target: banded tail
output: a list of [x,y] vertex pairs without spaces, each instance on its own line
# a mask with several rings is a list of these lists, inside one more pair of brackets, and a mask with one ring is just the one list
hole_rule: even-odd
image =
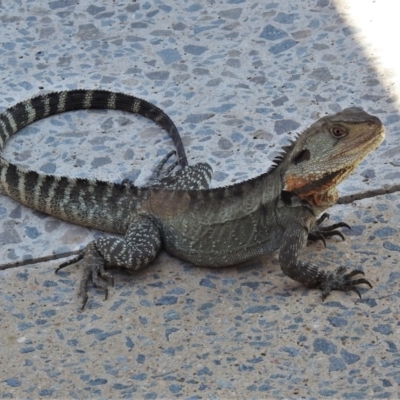
[[188,165],[186,154],[178,131],[172,120],[159,108],[151,103],[136,97],[125,94],[100,90],[73,90],[69,91],[55,92],[38,96],[28,100],[21,102],[6,110],[0,114],[0,151],[2,151],[8,139],[21,129],[29,124],[52,115],[69,111],[85,109],[112,109],[125,111],[140,115],[150,119],[168,132],[174,143],[181,166],[184,167]]
[[[133,212],[135,207],[134,203],[143,191],[131,185],[125,185],[93,180],[68,178],[42,174],[20,168],[0,157],[0,187],[8,195],[23,204],[45,213],[71,222],[112,232],[124,233],[129,222],[125,216]],[[21,102],[6,110],[0,114],[0,151],[2,151],[8,139],[21,129],[29,124],[52,115],[69,111],[83,109],[112,109],[126,111],[144,116],[155,122],[169,133],[177,149],[179,159],[182,166],[187,166],[187,159],[180,136],[176,127],[172,121],[161,109],[146,101],[126,94],[97,90],[74,90],[46,94]]]

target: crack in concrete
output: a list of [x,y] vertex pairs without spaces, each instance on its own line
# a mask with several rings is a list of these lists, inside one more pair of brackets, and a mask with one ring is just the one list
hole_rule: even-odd
[[[361,192],[350,195],[340,197],[337,204],[349,204],[355,201],[375,197],[381,195],[389,194],[397,192],[400,192],[400,184],[389,187],[384,187],[379,189],[375,189],[364,192]],[[51,261],[59,259],[68,257],[79,254],[81,250],[72,251],[56,254],[46,256],[33,259],[27,259],[25,260],[12,262],[0,265],[0,271],[8,269],[47,261]]]

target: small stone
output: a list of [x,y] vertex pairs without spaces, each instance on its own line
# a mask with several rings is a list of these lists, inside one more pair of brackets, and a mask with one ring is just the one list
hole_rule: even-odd
[[235,8],[233,9],[221,11],[218,14],[220,17],[230,19],[236,20],[240,18],[242,11],[243,11],[242,8]]
[[300,127],[300,125],[297,121],[284,119],[282,120],[275,121],[274,130],[278,135],[280,135],[287,132],[294,131]]
[[339,357],[335,357],[333,356],[329,358],[329,371],[331,372],[338,371],[342,371],[346,369],[346,365],[344,361]]
[[187,45],[183,47],[183,48],[185,52],[194,55],[202,55],[204,52],[208,50],[208,48],[203,46],[191,45]]
[[77,38],[81,40],[93,40],[101,38],[101,33],[99,29],[93,24],[83,24],[78,27],[79,30],[77,34]]
[[276,55],[286,51],[293,47],[297,45],[298,41],[297,43],[296,41],[291,39],[287,39],[280,43],[271,47],[269,50],[269,52]]
[[327,67],[322,67],[315,69],[309,76],[310,78],[325,82],[326,82],[330,81],[334,79],[329,70]]
[[314,351],[319,352],[321,352],[326,355],[336,354],[337,352],[337,346],[332,342],[324,338],[316,338],[313,343]]
[[182,58],[181,57],[178,51],[170,48],[171,49],[164,49],[156,53],[162,58],[162,59],[165,65],[169,65],[178,61]]
[[266,25],[260,35],[261,38],[272,41],[281,39],[287,36],[286,32],[278,28],[277,28],[270,24]]

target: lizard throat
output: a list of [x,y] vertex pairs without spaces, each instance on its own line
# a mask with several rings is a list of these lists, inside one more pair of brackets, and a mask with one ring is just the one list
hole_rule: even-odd
[[336,186],[352,172],[353,168],[347,168],[322,175],[311,174],[304,177],[299,177],[295,175],[286,177],[284,189],[295,194],[302,199],[314,206],[323,207],[329,207],[337,202],[339,195],[338,191],[336,190]]

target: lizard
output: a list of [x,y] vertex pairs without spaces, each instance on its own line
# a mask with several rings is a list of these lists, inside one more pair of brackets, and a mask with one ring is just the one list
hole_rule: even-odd
[[[339,195],[337,185],[353,172],[363,159],[381,144],[385,136],[384,126],[378,117],[369,114],[360,108],[350,107],[332,115],[327,115],[312,124],[286,146],[266,171],[254,178],[222,187],[209,189],[213,169],[206,163],[198,163],[173,171],[176,163],[163,175],[160,171],[165,160],[157,167],[158,180],[148,187],[138,187],[133,184],[113,183],[87,179],[76,179],[41,174],[23,169],[0,158],[0,187],[7,195],[32,208],[74,223],[123,235],[99,237],[91,242],[75,257],[61,264],[56,271],[76,263],[81,265],[83,274],[79,290],[84,308],[88,299],[89,282],[103,290],[107,299],[109,283],[114,284],[113,275],[108,271],[112,267],[120,267],[132,272],[145,268],[154,260],[162,249],[174,256],[198,266],[221,267],[239,264],[279,250],[279,263],[284,274],[307,287],[321,289],[323,300],[334,290],[359,292],[358,286],[364,284],[373,287],[359,268],[349,271],[342,266],[332,271],[325,271],[313,263],[300,260],[300,253],[309,239],[317,239],[339,234],[336,228],[347,226],[344,222],[322,227],[327,215],[324,211],[337,202]],[[3,142],[28,122],[38,117],[32,117],[31,102],[22,104],[18,113],[13,109],[0,114],[0,136]],[[10,122],[10,115],[17,115],[21,122]]]

